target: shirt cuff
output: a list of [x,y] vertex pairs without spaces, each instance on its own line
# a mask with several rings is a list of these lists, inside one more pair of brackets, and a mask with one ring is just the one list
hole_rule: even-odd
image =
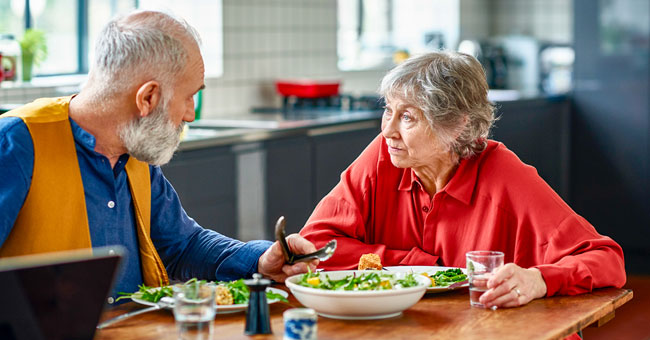
[[546,296],[550,297],[556,294],[561,290],[564,283],[564,279],[566,275],[558,266],[546,264],[547,265],[543,265],[535,266],[540,271],[545,282],[547,288],[547,292]]
[[273,243],[265,240],[254,240],[246,243],[231,255],[229,259],[217,267],[215,274],[217,280],[226,281],[236,280],[242,278],[250,278],[257,270],[259,258]]
[[438,259],[438,256],[434,256],[424,251],[417,247],[415,247],[400,261],[400,265],[414,265],[429,266],[435,266]]

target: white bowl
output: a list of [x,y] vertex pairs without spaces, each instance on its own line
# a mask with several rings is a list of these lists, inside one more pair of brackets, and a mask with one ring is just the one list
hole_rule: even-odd
[[[313,309],[321,316],[340,319],[379,319],[397,316],[404,310],[412,306],[419,301],[424,294],[429,280],[423,276],[415,276],[420,286],[377,291],[335,291],[306,287],[298,284],[302,274],[289,277],[285,283],[299,302],[305,306]],[[368,273],[368,271],[350,270],[346,271],[339,271],[319,272],[322,279],[326,273],[332,280],[341,279],[347,275]],[[393,274],[399,278],[407,273],[398,273],[382,272],[382,274]]]

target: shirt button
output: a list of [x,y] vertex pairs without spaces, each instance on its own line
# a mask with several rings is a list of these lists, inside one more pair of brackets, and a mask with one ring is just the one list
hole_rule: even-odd
[[112,209],[113,208],[115,207],[115,202],[113,201],[109,201],[107,205],[108,207]]
[[429,211],[429,207],[428,206],[424,206],[423,208],[422,206],[422,209],[425,213]]
[[108,252],[109,255],[114,255],[115,253],[116,252],[112,249],[111,248]]
[[113,304],[114,302],[114,298],[112,297],[108,297],[107,300],[108,304]]

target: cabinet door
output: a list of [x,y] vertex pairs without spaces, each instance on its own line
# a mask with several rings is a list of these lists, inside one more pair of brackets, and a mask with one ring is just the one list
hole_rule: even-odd
[[314,205],[318,203],[323,197],[329,193],[340,180],[340,175],[359,155],[378,134],[380,130],[379,126],[380,122],[370,122],[373,127],[367,127],[363,129],[345,131],[336,133],[319,134],[312,137],[313,157],[314,166],[313,199]]
[[574,75],[575,85],[573,93],[574,105],[572,136],[572,167],[571,171],[572,207],[594,225],[600,233],[610,236],[620,244],[625,251],[627,271],[650,273],[650,266],[647,261],[650,256],[650,182],[650,64],[648,45],[650,38],[650,5],[648,1],[625,0],[607,1],[578,0],[574,2],[575,52]]
[[565,200],[569,199],[570,122],[570,102],[564,98],[559,100],[540,99],[498,103],[498,114],[500,118],[494,125],[492,138],[504,143],[511,150],[525,163],[534,166],[542,178]]
[[285,216],[287,224],[286,229],[287,234],[297,232],[304,226],[314,207],[312,200],[312,169],[310,141],[306,135],[297,137],[286,138],[267,141],[265,145],[266,155],[266,217],[267,238],[273,238],[275,221],[281,216]]
[[235,156],[228,148],[207,148],[205,149],[181,151],[176,154],[170,163],[162,168],[163,172],[178,194],[187,213],[205,228],[214,230],[230,237],[237,237],[237,218],[235,169]]

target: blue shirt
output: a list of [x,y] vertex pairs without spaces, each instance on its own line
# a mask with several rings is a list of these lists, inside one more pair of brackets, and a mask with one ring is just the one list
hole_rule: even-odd
[[[158,166],[150,166],[151,182],[151,237],[171,279],[186,280],[194,277],[211,280],[231,280],[250,276],[257,270],[258,258],[272,243],[268,241],[253,241],[246,243],[229,238],[214,231],[202,228],[186,214],[175,191]],[[113,169],[105,156],[94,151],[95,138],[70,119],[83,183],[92,247],[121,245],[127,250],[111,295],[116,296],[118,292],[135,292],[143,281],[141,271],[133,207],[125,166],[129,156],[125,154],[121,156]],[[4,243],[12,228],[29,190],[33,171],[34,156],[33,143],[29,131],[23,121],[16,117],[0,118],[0,246]]]

